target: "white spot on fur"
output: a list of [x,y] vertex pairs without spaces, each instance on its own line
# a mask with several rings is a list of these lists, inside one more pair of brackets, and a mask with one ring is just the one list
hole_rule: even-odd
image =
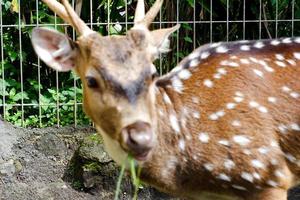
[[238,91],[234,93],[236,94],[235,95],[240,97],[244,97],[244,94]]
[[275,65],[276,64],[281,67],[286,67],[286,64],[284,62],[280,61],[275,61]]
[[243,64],[250,64],[250,61],[248,59],[242,58],[244,59],[240,59],[240,62]]
[[244,149],[243,152],[245,155],[251,155],[253,153],[248,149]]
[[234,96],[234,100],[238,103],[242,102],[244,99],[245,98],[241,97],[236,96],[235,98]]
[[211,163],[206,163],[203,165],[205,169],[209,171],[213,171],[214,167],[215,166]]
[[275,166],[279,164],[278,160],[273,158],[271,160],[271,164]]
[[224,110],[219,110],[221,111],[217,111],[216,114],[218,117],[223,117],[225,114]]
[[169,97],[165,92],[163,95],[164,102],[168,104],[172,104],[172,103]]
[[238,144],[242,146],[245,146],[249,144],[250,143],[250,139],[248,137],[244,135],[235,135],[237,136],[233,136],[233,141]]
[[245,51],[249,51],[250,50],[250,46],[248,45],[242,45],[241,47],[240,45],[240,50]]
[[225,146],[229,146],[229,141],[225,140],[219,140],[218,143]]
[[221,74],[217,73],[218,74],[214,74],[213,77],[216,79],[221,79]]
[[226,75],[227,73],[226,69],[222,68],[218,68],[217,71],[219,74]]
[[263,60],[259,60],[258,63],[263,66],[266,71],[269,72],[274,72],[275,70],[271,67]]
[[264,169],[265,167],[265,165],[260,161],[256,159],[255,159],[251,161],[252,166],[259,169]]
[[223,43],[219,42],[216,42],[218,43],[214,43],[210,44],[210,46],[211,48],[215,48],[221,45]]
[[185,141],[182,139],[180,139],[178,145],[180,150],[183,151],[185,150]]
[[298,160],[292,155],[293,154],[287,153],[283,155],[291,162],[294,163]]
[[200,133],[198,137],[201,142],[204,143],[208,143],[210,139],[209,135],[208,134],[208,133],[203,132],[201,133]]
[[261,178],[261,177],[257,172],[253,172],[255,173],[252,173],[253,177],[258,180],[262,179]]
[[286,86],[284,86],[281,88],[283,92],[290,92],[292,90],[288,87]]
[[231,160],[230,159],[226,159],[224,163],[224,167],[228,170],[230,170],[234,168],[235,167],[235,163]]
[[285,134],[288,128],[286,128],[288,127],[282,124],[281,123],[278,127],[278,128],[281,133]]
[[285,38],[281,41],[286,44],[292,43],[292,42],[291,38]]
[[193,60],[199,57],[200,56],[200,52],[198,51],[194,51],[196,52],[192,52],[188,57],[189,60]]
[[255,101],[250,101],[249,104],[250,107],[253,108],[258,108],[259,106],[259,104]]
[[196,111],[197,112],[193,112],[193,114],[192,114],[194,118],[199,119],[200,119],[200,113]]
[[217,177],[218,179],[230,182],[231,180],[231,178],[227,175],[223,173],[219,174]]
[[241,126],[241,124],[239,120],[233,120],[231,124],[232,126],[239,127]]
[[259,106],[258,109],[261,113],[268,113],[268,109],[267,108],[263,106]]
[[211,114],[211,116],[210,114],[209,119],[214,121],[219,119],[218,115],[215,113]]
[[279,146],[278,142],[274,140],[270,140],[272,141],[270,143],[271,147],[278,148]]
[[274,97],[268,97],[268,101],[271,103],[276,103],[277,99]]
[[220,65],[234,67],[239,67],[240,65],[239,64],[235,62],[231,62],[227,60],[224,60],[220,62]]
[[300,52],[297,52],[293,53],[293,55],[296,59],[300,60]]
[[226,108],[230,110],[235,108],[236,106],[236,104],[234,103],[227,103]]
[[294,123],[290,125],[291,129],[296,131],[300,131],[300,126],[298,124]]
[[296,92],[292,92],[291,91],[290,96],[294,98],[299,98],[300,96],[300,94]]
[[264,146],[259,148],[258,147],[258,152],[262,154],[267,154],[269,152],[269,148],[268,148]]
[[241,175],[241,176],[243,179],[252,183],[254,179],[252,175],[251,174],[246,172],[242,172]]
[[300,37],[296,37],[294,40],[294,42],[299,43],[300,43]]
[[284,56],[281,54],[275,54],[275,56],[277,60],[281,60],[281,61],[285,60]]
[[213,83],[211,80],[207,79],[206,80],[205,79],[203,83],[206,87],[211,88],[212,88],[214,84]]
[[191,61],[189,65],[189,67],[194,68],[192,67],[197,67],[199,65],[200,61],[196,59],[195,59]]
[[269,185],[273,187],[278,187],[278,183],[272,180],[268,180],[267,183]]
[[245,187],[237,185],[232,185],[232,187],[238,190],[246,191],[247,189]]
[[252,57],[249,57],[250,60],[255,63],[259,63],[259,62],[256,58]]
[[186,69],[181,70],[178,74],[178,77],[181,79],[185,80],[189,79],[192,75],[190,71]]
[[200,57],[201,59],[205,59],[209,57],[210,55],[210,53],[208,52],[204,52],[202,53],[201,53]]
[[224,46],[220,46],[216,48],[216,52],[219,53],[227,53],[228,52],[228,48],[227,48]]
[[280,170],[275,170],[274,175],[279,178],[284,178],[285,177],[284,173]]
[[296,66],[296,62],[295,61],[291,59],[287,59],[286,61],[291,65]]
[[173,114],[170,114],[169,119],[171,126],[176,133],[179,133],[180,132],[180,128],[177,117]]
[[173,77],[171,81],[172,81],[172,86],[175,91],[179,93],[182,93],[183,89],[183,85],[182,81],[178,78],[177,77]]
[[199,102],[199,98],[197,97],[192,97],[192,102],[196,104],[200,103]]
[[255,69],[253,69],[253,72],[258,76],[262,78],[263,78],[264,74],[262,71]]
[[257,42],[254,44],[254,47],[260,49],[264,47],[265,45],[264,46],[263,42],[259,42],[261,41]]
[[272,40],[271,43],[271,45],[276,46],[280,44],[280,41],[278,40]]

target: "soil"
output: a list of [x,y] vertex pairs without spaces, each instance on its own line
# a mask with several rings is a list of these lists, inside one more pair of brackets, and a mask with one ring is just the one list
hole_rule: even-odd
[[[0,200],[97,200],[109,200],[114,199],[114,194],[120,169],[109,157],[104,150],[101,138],[98,138],[93,128],[87,127],[75,127],[32,129],[28,129],[18,128],[0,120]],[[164,200],[176,200],[150,187],[145,186],[139,191],[138,199],[145,200],[155,199]],[[120,199],[124,200],[131,199],[134,189],[129,177],[127,175],[122,184]],[[289,191],[289,200],[300,200],[300,188],[295,188]]]

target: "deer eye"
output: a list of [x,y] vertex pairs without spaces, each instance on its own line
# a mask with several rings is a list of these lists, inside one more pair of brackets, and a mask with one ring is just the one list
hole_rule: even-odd
[[89,77],[86,77],[87,84],[89,88],[98,88],[98,84],[96,79],[93,77],[87,76]]

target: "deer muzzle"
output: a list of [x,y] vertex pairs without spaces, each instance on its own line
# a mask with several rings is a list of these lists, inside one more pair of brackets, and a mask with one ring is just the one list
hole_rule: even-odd
[[153,138],[154,138],[152,129],[150,124],[145,122],[139,121],[129,125],[122,129],[121,133],[122,137],[122,143],[127,147],[125,147],[134,158],[139,161],[145,161],[147,158],[151,150],[154,146],[154,142]]

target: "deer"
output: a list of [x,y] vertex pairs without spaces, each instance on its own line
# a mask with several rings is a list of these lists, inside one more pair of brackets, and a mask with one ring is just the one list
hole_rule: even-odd
[[146,14],[144,0],[138,0],[134,20],[134,26],[124,35],[103,36],[89,28],[75,12],[67,0],[43,0],[51,10],[55,12],[75,29],[80,37],[74,42],[67,36],[54,30],[39,27],[32,30],[32,44],[37,54],[49,67],[62,72],[73,70],[77,73],[83,83],[84,99],[83,104],[85,112],[95,124],[97,131],[103,138],[105,147],[110,156],[121,166],[128,154],[132,155],[142,169],[141,180],[159,190],[180,198],[193,199],[276,200],[287,200],[287,190],[298,183],[300,175],[300,37],[258,40],[247,40],[206,44],[196,49],[175,66],[169,73],[159,76],[153,63],[161,53],[168,52],[170,45],[169,36],[179,29],[179,25],[169,28],[153,30],[148,29],[163,5],[163,0],[157,0]]

